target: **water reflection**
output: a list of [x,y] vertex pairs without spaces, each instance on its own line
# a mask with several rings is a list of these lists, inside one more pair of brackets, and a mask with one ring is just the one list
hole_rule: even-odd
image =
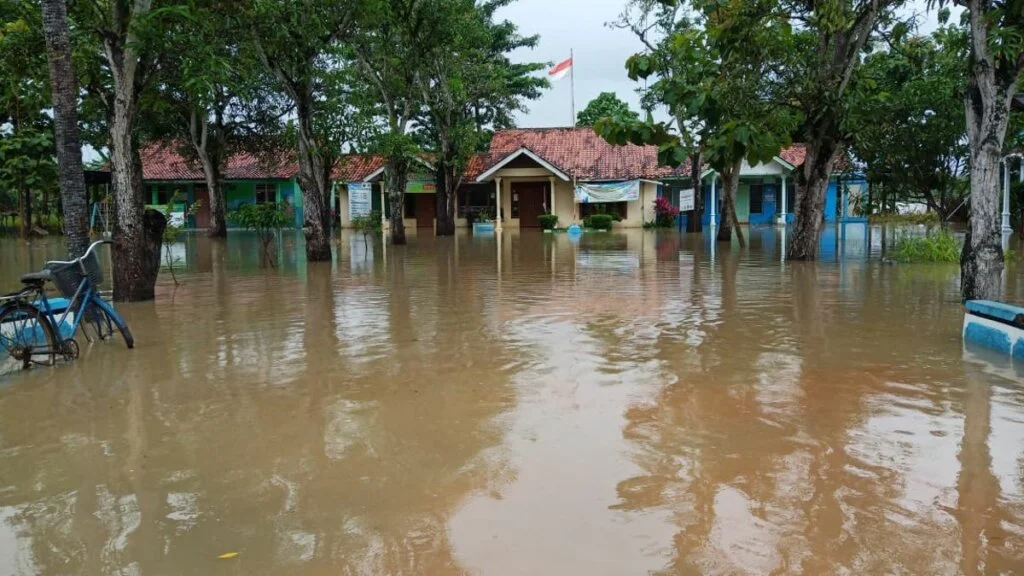
[[[156,302],[122,306],[140,345],[131,353],[116,345],[84,346],[81,360],[55,369],[8,374],[0,385],[0,574],[331,573],[377,574],[546,573],[1011,573],[1024,570],[1024,394],[1019,368],[960,349],[956,267],[883,266],[878,247],[893,237],[882,229],[837,245],[833,263],[785,262],[780,230],[752,229],[749,249],[671,233],[586,234],[576,243],[564,235],[506,231],[501,237],[413,238],[408,246],[387,246],[378,238],[342,235],[332,262],[305,264],[301,236],[286,233],[276,247],[278,268],[261,268],[254,238],[235,235],[226,242],[186,235],[181,286],[162,278]],[[57,240],[27,245],[0,241],[4,284],[61,252]],[[1005,279],[1010,300],[1024,297],[1020,268],[1011,265]],[[215,558],[229,550],[241,553],[231,562]]]

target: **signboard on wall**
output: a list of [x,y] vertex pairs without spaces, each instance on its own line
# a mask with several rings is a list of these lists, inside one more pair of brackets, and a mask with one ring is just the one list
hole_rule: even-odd
[[368,182],[351,182],[347,184],[349,199],[348,207],[349,209],[349,217],[354,218],[360,216],[368,216],[372,209],[372,184]]
[[436,193],[436,184],[434,180],[426,179],[411,179],[407,181],[406,190],[406,194],[419,193]]
[[692,189],[683,189],[679,191],[679,209],[681,212],[692,211],[695,209],[695,197],[694,190]]

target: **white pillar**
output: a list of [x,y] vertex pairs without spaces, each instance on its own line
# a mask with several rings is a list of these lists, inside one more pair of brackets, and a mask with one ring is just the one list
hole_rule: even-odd
[[1003,159],[1004,174],[1002,224],[1002,232],[1007,233],[1012,231],[1010,224],[1010,170],[1008,158]]
[[548,207],[549,213],[553,215],[557,215],[555,208],[556,203],[555,198],[555,176],[549,176],[549,200],[550,204]]
[[841,178],[837,180],[837,185],[840,189],[840,221],[847,217],[847,191],[846,186],[843,185]]
[[710,197],[710,226],[713,228],[717,226],[716,215],[717,206],[716,189],[717,173],[712,173],[710,192],[711,192]]
[[502,228],[502,205],[501,188],[502,178],[495,178],[496,192],[496,201],[495,224],[496,230],[500,231]]
[[787,203],[787,184],[786,175],[782,173],[781,180],[781,212],[776,223],[784,226],[786,225]]

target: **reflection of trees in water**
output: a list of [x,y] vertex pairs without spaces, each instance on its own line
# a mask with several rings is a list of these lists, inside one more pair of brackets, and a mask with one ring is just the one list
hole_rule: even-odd
[[[109,366],[87,390],[56,381],[8,396],[0,405],[0,422],[15,423],[23,412],[37,415],[35,426],[15,435],[0,424],[5,449],[0,454],[0,507],[13,513],[4,522],[19,533],[32,555],[27,573],[204,573],[215,569],[217,554],[239,550],[238,569],[250,573],[292,569],[349,573],[461,573],[452,553],[445,523],[464,496],[503,473],[490,448],[501,442],[502,431],[494,419],[515,401],[501,373],[492,369],[503,362],[503,352],[482,334],[483,300],[459,297],[461,334],[444,334],[453,325],[436,323],[449,313],[459,285],[434,268],[433,256],[415,254],[410,262],[395,264],[417,270],[414,282],[403,288],[389,283],[405,281],[401,273],[378,288],[388,293],[386,333],[395,353],[354,367],[347,361],[344,331],[336,324],[345,279],[331,275],[326,267],[310,266],[306,285],[268,273],[259,300],[253,302],[250,285],[219,274],[214,284],[195,282],[191,311],[158,306],[143,332],[161,340],[125,356],[128,366]],[[304,357],[280,353],[294,337],[301,343]],[[422,331],[419,320],[433,318],[436,334]],[[273,379],[281,364],[290,369],[286,383]],[[124,381],[127,387],[103,386],[103,380]],[[60,454],[40,453],[48,446]]]
[[[907,287],[881,282],[868,299],[853,303],[836,297],[827,272],[802,273],[797,265],[780,301],[790,301],[790,308],[762,303],[755,315],[743,307],[744,276],[724,255],[715,266],[721,267],[721,317],[704,328],[707,334],[691,348],[678,346],[684,326],[662,331],[654,344],[663,372],[678,375],[678,382],[662,389],[651,403],[629,407],[624,437],[635,445],[634,462],[645,472],[619,483],[620,509],[636,511],[669,510],[676,518],[675,554],[664,573],[763,571],[834,573],[845,570],[944,572],[957,569],[957,544],[951,518],[943,509],[946,501],[956,507],[952,478],[935,479],[931,467],[938,450],[955,450],[958,416],[950,405],[959,387],[945,385],[959,359],[930,364],[913,356],[938,354],[921,346],[920,330],[948,314],[944,304],[913,295],[915,317],[896,319],[893,307],[873,308],[880,301],[900,302]],[[985,456],[987,435],[977,431],[972,442],[969,423],[962,450],[976,444],[971,469],[981,476],[973,484],[979,495],[976,510],[960,511],[986,525],[981,547],[1003,546],[998,517],[985,508],[1000,505]],[[879,319],[864,321],[863,329],[886,319],[885,338],[863,334],[837,316],[853,314]],[[764,326],[784,329],[792,336],[777,343],[764,341]],[[705,302],[714,302],[714,282],[703,284]],[[922,487],[939,490],[937,499],[917,493]],[[1013,565],[1001,557],[1001,571]],[[963,475],[957,489],[966,489]]]

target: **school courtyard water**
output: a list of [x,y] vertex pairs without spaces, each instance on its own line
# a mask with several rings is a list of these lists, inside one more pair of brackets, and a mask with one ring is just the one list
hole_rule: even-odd
[[[506,231],[502,236],[438,238],[422,233],[401,248],[343,233],[332,263],[305,263],[301,235],[286,232],[274,252],[276,267],[261,267],[257,240],[241,233],[221,242],[192,235],[170,248],[182,268],[180,287],[162,273],[156,302],[120,305],[138,345],[82,342],[82,358],[70,364],[0,375],[0,574],[731,574],[1024,573],[1024,370],[992,355],[962,347],[957,265],[890,265],[882,259],[899,230],[827,231],[818,263],[787,262],[781,230],[754,227],[746,250],[694,236],[644,231],[584,235],[577,243],[564,234]],[[60,238],[25,244],[1,239],[0,284],[13,291],[19,275],[62,253]],[[1016,264],[1005,275],[1007,300],[1024,301],[1024,266]]]

